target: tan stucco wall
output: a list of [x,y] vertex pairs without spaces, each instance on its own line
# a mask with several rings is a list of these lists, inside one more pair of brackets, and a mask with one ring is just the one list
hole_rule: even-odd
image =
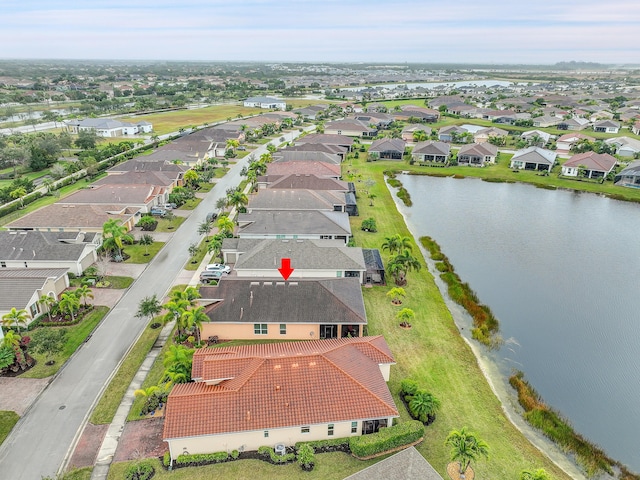
[[210,453],[224,451],[231,452],[232,450],[247,451],[257,450],[261,446],[269,446],[273,447],[277,444],[282,443],[288,446],[293,446],[296,442],[322,440],[322,439],[347,437],[360,435],[363,422],[359,421],[357,433],[351,434],[351,421],[334,423],[334,436],[328,436],[328,424],[309,425],[310,429],[309,433],[301,434],[301,427],[273,429],[268,430],[268,437],[264,436],[264,430],[187,438],[167,440],[173,460],[186,450],[189,454]]
[[211,322],[213,323],[203,323],[201,331],[201,336],[204,340],[210,336],[217,336],[221,339],[247,339],[252,340],[275,339],[302,339],[306,340],[319,338],[319,324],[287,324],[287,335],[280,335],[280,323],[268,323],[268,335],[256,335],[254,332],[254,324],[244,324]]

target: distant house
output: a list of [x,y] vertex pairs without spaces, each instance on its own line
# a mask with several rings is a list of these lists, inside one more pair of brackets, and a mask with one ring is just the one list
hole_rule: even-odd
[[402,105],[400,112],[393,112],[393,117],[397,120],[405,120],[420,121],[426,123],[433,123],[438,121],[440,114],[438,110],[412,105]]
[[605,142],[616,147],[616,154],[623,157],[633,157],[640,152],[640,140],[628,137],[615,137],[617,138],[606,139]]
[[132,209],[136,209],[144,213],[149,212],[152,207],[166,202],[168,198],[166,187],[144,184],[140,185],[128,184],[104,184],[89,188],[79,190],[58,201],[59,204],[72,204],[76,206],[85,205],[118,205]]
[[316,120],[317,116],[321,114],[327,110],[328,106],[326,105],[316,105],[303,108],[293,109],[292,113],[299,115],[303,118],[307,120]]
[[427,138],[430,136],[432,131],[431,128],[425,126],[421,124],[411,124],[404,127],[401,133],[401,138],[406,142],[414,143],[414,136],[415,132],[421,131],[425,134]]
[[49,296],[58,300],[60,294],[70,286],[66,268],[0,268],[0,317],[9,312],[13,308],[26,310],[29,317],[28,323],[45,311],[39,301],[43,296]]
[[590,125],[590,121],[588,119],[580,117],[572,117],[574,118],[565,119],[561,120],[556,127],[560,130],[570,130],[577,131],[582,130]]
[[591,142],[595,141],[595,138],[583,134],[577,133],[572,133],[563,135],[557,139],[556,144],[556,149],[557,153],[561,154],[565,154],[569,153],[574,145],[582,140],[586,140]]
[[491,164],[495,163],[496,157],[498,153],[498,147],[487,142],[484,143],[463,145],[458,152],[457,159],[459,165],[482,166],[489,163]]
[[135,124],[107,118],[89,118],[80,120],[67,120],[65,123],[67,128],[70,133],[77,134],[82,131],[92,131],[101,137],[115,137],[127,135],[134,135],[140,133],[149,133],[153,130],[153,126],[150,122],[142,121]]
[[290,174],[279,176],[262,176],[257,179],[259,188],[292,189],[325,190],[330,190],[347,192],[351,190],[348,182],[331,178],[321,177],[311,174]]
[[225,277],[214,287],[201,287],[199,304],[204,305],[209,321],[201,325],[201,338],[216,336],[221,339],[234,339],[257,340],[271,339],[290,340],[326,339],[362,336],[367,321],[359,278],[299,279],[285,281],[279,275],[270,279],[257,278]]
[[350,151],[354,142],[354,139],[346,135],[332,134],[309,134],[296,139],[296,145],[311,144],[331,145],[345,148],[348,151]]
[[373,113],[360,114],[354,115],[355,120],[357,120],[366,124],[375,126],[377,130],[387,128],[392,124],[394,120],[393,116],[386,113],[373,112]]
[[536,142],[536,146],[542,146],[546,145],[550,141],[551,137],[549,133],[539,130],[533,130],[527,131],[522,133],[520,137],[528,142]]
[[[327,158],[333,158],[337,157],[337,160],[331,160],[332,163],[340,164],[349,150],[349,148],[342,146],[317,143],[301,143],[301,144],[290,146],[279,150],[272,155],[274,160],[278,162],[281,157],[286,161],[297,160],[296,156],[291,152],[314,154],[323,154]],[[314,158],[315,161],[329,161],[319,158]],[[305,158],[303,159],[307,160],[310,158]]]
[[614,180],[614,184],[619,186],[636,188],[640,188],[640,161],[636,161],[631,163],[625,168],[616,175]]
[[493,137],[500,138],[506,137],[508,135],[508,131],[495,127],[491,127],[485,128],[477,131],[474,135],[474,143],[484,143],[489,141],[489,139]]
[[640,135],[640,121],[636,121],[638,122],[635,122],[631,129],[634,134],[636,135]]
[[342,240],[346,245],[351,237],[351,229],[348,214],[343,212],[311,211],[269,211],[265,210],[242,214],[238,216],[239,229],[237,234],[239,238],[288,239],[333,239]]
[[602,120],[594,123],[593,128],[595,132],[607,133],[611,133],[615,134],[619,132],[620,128],[620,124],[612,120]]
[[562,121],[562,119],[554,116],[546,115],[542,115],[544,116],[536,117],[532,118],[533,126],[543,128],[555,126]]
[[378,134],[378,129],[371,126],[373,125],[357,119],[343,119],[345,120],[340,120],[328,122],[325,126],[325,134],[334,135],[343,135],[351,137],[374,137]]
[[96,250],[101,244],[101,234],[97,233],[71,232],[48,232],[28,230],[17,231],[0,231],[0,268],[65,268],[76,276],[82,275],[83,271],[94,263],[97,258]]
[[442,164],[447,164],[450,156],[450,146],[448,143],[433,141],[427,141],[423,142],[420,142],[416,144],[412,152],[412,157],[415,161],[422,162],[430,162]]
[[[168,444],[171,461],[186,452],[194,454],[228,451],[254,451],[264,445],[278,445],[293,446],[296,442],[348,437],[372,433],[391,424],[399,414],[387,385],[391,365],[395,363],[391,352],[382,336],[322,340],[197,349],[193,357],[192,375],[194,382],[176,385],[168,397],[165,413],[163,438]],[[269,287],[255,286],[255,290]]]
[[547,171],[551,171],[556,161],[556,153],[552,151],[543,149],[539,147],[533,146],[520,150],[518,150],[511,159],[510,168],[514,169],[518,169]]
[[402,160],[406,145],[404,140],[400,139],[386,138],[381,138],[383,139],[374,140],[371,145],[368,151],[369,157],[372,158],[396,160]]
[[562,175],[576,177],[580,176],[586,178],[603,178],[613,171],[616,165],[617,161],[614,157],[608,154],[599,154],[591,151],[574,155],[573,157],[562,165]]
[[441,128],[438,132],[438,139],[442,142],[454,142],[454,136],[457,136],[469,133],[466,129],[455,125],[453,126],[446,126]]
[[508,110],[490,110],[483,113],[483,119],[489,120],[495,123],[508,124],[513,125],[518,118],[515,112]]
[[333,278],[358,278],[361,283],[365,282],[366,267],[362,249],[358,247],[347,247],[342,241],[322,240],[299,240],[248,239],[230,238],[223,241],[222,252],[226,263],[234,263],[234,270],[239,278],[267,278],[282,279],[279,270],[283,258],[289,258],[293,269],[289,281],[304,278],[328,279]]
[[267,165],[266,176],[284,176],[293,174],[304,175],[313,175],[326,178],[340,179],[341,175],[341,169],[340,164],[331,163],[319,161],[273,161]]
[[245,99],[243,103],[244,107],[263,108],[263,109],[286,110],[286,101],[272,97],[256,96],[258,97],[250,97]]

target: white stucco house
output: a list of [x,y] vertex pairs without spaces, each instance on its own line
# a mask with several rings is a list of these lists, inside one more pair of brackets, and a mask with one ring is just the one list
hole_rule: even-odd
[[115,137],[127,135],[135,135],[141,133],[150,133],[153,129],[153,125],[147,121],[142,121],[135,124],[107,118],[88,118],[80,120],[69,120],[65,122],[68,131],[73,134],[77,134],[82,131],[94,131],[98,136],[105,137]]
[[286,101],[272,97],[256,96],[258,97],[250,97],[244,100],[243,105],[247,107],[259,108],[286,111]]

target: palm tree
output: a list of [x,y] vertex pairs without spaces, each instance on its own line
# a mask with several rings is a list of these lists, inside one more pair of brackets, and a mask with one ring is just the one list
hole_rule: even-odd
[[9,329],[4,335],[2,342],[2,346],[14,350],[20,347],[21,335]]
[[41,297],[38,301],[40,304],[45,306],[49,321],[51,321],[51,313],[54,307],[57,303],[57,299],[51,296],[47,295]]
[[169,379],[172,383],[187,383],[191,378],[191,373],[193,350],[184,347],[180,345],[170,345],[164,357],[163,362],[165,369],[165,377]]
[[243,207],[248,204],[248,199],[247,195],[240,191],[236,189],[228,198],[228,204],[233,207],[234,207],[239,211]]
[[404,327],[410,327],[411,325],[410,321],[415,317],[415,314],[413,310],[408,308],[404,308],[396,314],[396,318],[401,321],[400,325]]
[[87,303],[86,299],[89,298],[93,299],[94,295],[91,289],[87,285],[83,285],[72,292],[78,297],[76,298],[84,300],[83,301],[85,309],[87,307]]
[[160,387],[156,386],[150,386],[145,389],[141,389],[135,390],[134,395],[135,396],[150,397],[158,391],[160,390]]
[[440,406],[440,401],[432,394],[423,389],[416,391],[409,403],[410,409],[414,416],[427,425],[431,424],[435,419],[435,415]]
[[203,306],[200,306],[193,308],[186,311],[182,314],[179,320],[183,328],[191,330],[195,329],[195,333],[196,341],[199,345],[200,341],[200,329],[203,322],[209,322],[209,318],[205,312]]
[[394,278],[396,285],[400,286],[407,285],[406,277],[407,273],[413,270],[418,271],[420,270],[422,266],[417,258],[411,255],[409,249],[403,249],[405,250],[391,259],[388,264],[387,268],[389,272]]
[[540,468],[533,471],[531,470],[524,470],[520,472],[520,480],[550,480],[551,478],[549,475],[544,469]]
[[16,199],[20,198],[21,202],[21,207],[24,207],[24,198],[23,198],[27,193],[26,189],[23,187],[18,187],[10,192],[9,194],[12,199]]
[[235,225],[233,221],[227,216],[220,216],[217,221],[216,224],[220,232],[224,234],[228,233],[232,234],[235,227]]
[[184,173],[183,178],[184,182],[192,188],[196,186],[198,179],[198,173],[191,169]]
[[66,292],[61,295],[59,306],[62,311],[70,313],[73,322],[75,318],[74,314],[77,309],[79,309],[80,301],[78,297],[72,292]]
[[103,248],[108,251],[111,252],[117,251],[117,257],[121,259],[122,257],[122,250],[124,242],[131,243],[135,240],[132,235],[128,233],[126,226],[122,225],[115,219],[110,219],[103,224]]
[[420,142],[425,141],[429,138],[424,130],[415,130],[413,134],[413,141],[416,142]]
[[459,430],[454,430],[450,432],[445,441],[445,446],[451,446],[451,460],[459,463],[459,473],[464,474],[472,461],[476,461],[478,457],[482,456],[488,459],[489,453],[489,448],[487,444],[473,433],[466,430],[466,426]]
[[29,317],[28,312],[24,309],[17,310],[14,306],[9,312],[2,316],[2,325],[11,329],[14,325],[15,326],[19,334],[21,325],[26,327],[27,321]]
[[401,298],[403,298],[407,295],[404,289],[400,287],[394,287],[388,291],[386,295],[392,299],[392,303],[398,305],[402,304],[402,302]]
[[402,236],[399,234],[395,234],[384,238],[385,239],[381,246],[383,250],[388,250],[390,254],[399,253],[403,249],[412,250],[412,245],[410,237],[406,236]]

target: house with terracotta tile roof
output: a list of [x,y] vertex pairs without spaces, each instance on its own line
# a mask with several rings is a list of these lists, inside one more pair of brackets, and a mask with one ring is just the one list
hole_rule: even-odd
[[172,461],[184,453],[195,454],[237,450],[241,452],[257,450],[260,446],[293,445],[297,442],[356,436],[372,433],[391,424],[399,413],[387,386],[391,364],[395,364],[391,351],[382,336],[376,336],[200,349],[196,350],[193,358],[192,383],[175,385],[166,403],[163,438],[168,444]]
[[608,154],[599,154],[592,151],[573,155],[569,160],[562,165],[562,175],[574,177],[593,178],[603,178],[613,171],[617,163],[616,158]]
[[291,340],[324,339],[360,336],[367,321],[359,278],[301,279],[285,282],[278,272],[278,278],[262,279],[230,276],[222,279],[217,286],[201,286],[199,303],[204,306],[209,322],[201,324],[201,338],[215,336],[222,339],[264,340],[268,339]]

